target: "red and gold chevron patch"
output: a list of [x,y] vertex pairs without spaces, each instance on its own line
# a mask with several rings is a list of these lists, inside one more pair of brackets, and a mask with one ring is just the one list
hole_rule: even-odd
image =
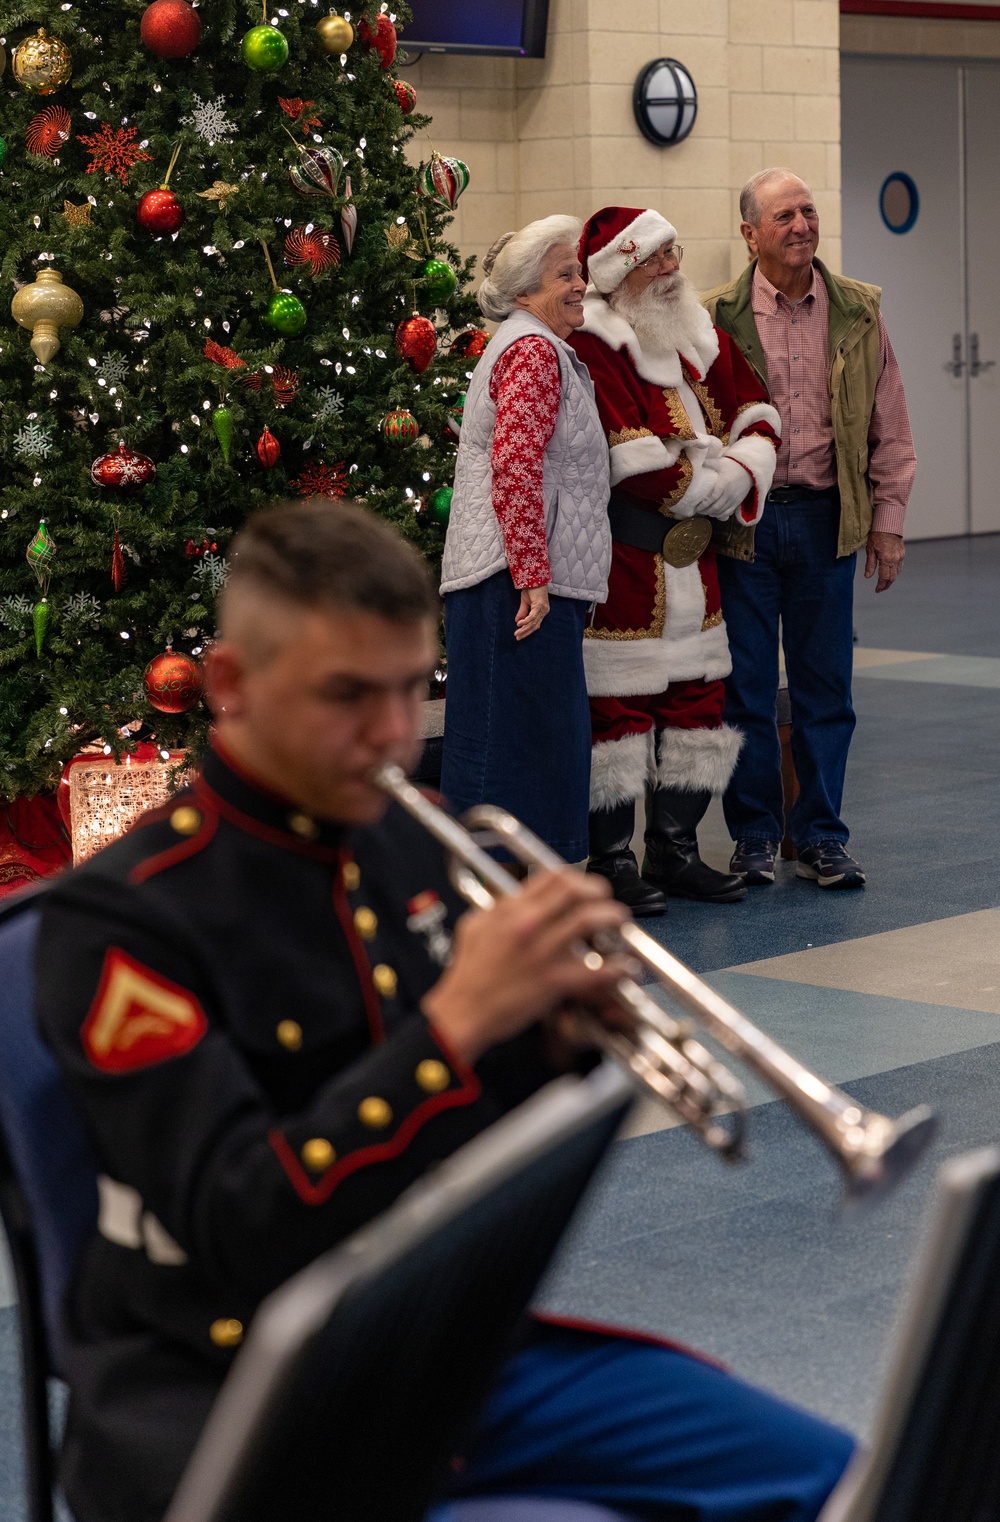
[[201,1040],[209,1026],[203,1008],[192,993],[128,956],[121,948],[110,947],[105,956],[100,983],[80,1034],[89,1061],[102,1072],[122,1073],[150,1066],[187,1053]]

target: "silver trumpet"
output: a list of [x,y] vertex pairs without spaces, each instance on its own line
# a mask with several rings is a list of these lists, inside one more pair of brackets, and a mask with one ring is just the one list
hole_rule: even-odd
[[[627,952],[647,969],[675,1003],[695,1019],[728,1052],[743,1062],[773,1089],[826,1146],[843,1172],[846,1200],[856,1201],[889,1191],[901,1181],[920,1158],[936,1134],[937,1120],[928,1106],[917,1107],[896,1121],[867,1109],[805,1067],[631,920],[612,935],[580,948],[581,957],[595,970],[610,951]],[[669,1016],[632,978],[621,978],[613,994],[627,1018],[628,1029],[615,1029],[581,1010],[577,1027],[586,1040],[619,1060],[640,1083],[729,1162],[744,1158],[748,1100],[741,1082],[693,1036],[690,1022]],[[457,820],[429,800],[396,765],[386,764],[374,774],[374,782],[420,823],[450,853],[452,882],[471,905],[485,910],[521,890],[520,882],[476,842],[475,833],[502,847],[527,867],[559,869],[567,864],[508,811],[490,805],[478,806]]]

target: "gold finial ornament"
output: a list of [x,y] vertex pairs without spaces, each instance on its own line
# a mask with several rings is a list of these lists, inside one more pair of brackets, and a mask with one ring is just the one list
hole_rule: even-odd
[[39,271],[33,283],[23,286],[16,293],[11,304],[11,313],[18,324],[32,332],[31,347],[42,365],[47,365],[60,347],[59,329],[78,326],[84,315],[83,302],[76,292],[64,284],[60,273],[51,268]]
[[12,50],[12,73],[20,86],[33,94],[52,95],[72,78],[72,56],[69,49],[62,41],[49,35],[43,27],[26,38]]
[[318,22],[315,29],[319,37],[322,48],[328,54],[337,55],[347,52],[354,40],[354,31],[352,25],[343,17],[333,11]]

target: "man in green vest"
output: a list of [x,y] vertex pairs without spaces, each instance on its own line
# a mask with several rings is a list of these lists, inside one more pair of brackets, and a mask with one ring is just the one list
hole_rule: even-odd
[[855,717],[851,700],[855,552],[866,549],[865,577],[877,576],[876,592],[890,588],[903,565],[903,518],[915,473],[915,459],[901,378],[879,309],[880,288],[835,275],[818,260],[819,216],[809,187],[789,170],[772,167],[750,178],[741,195],[741,230],[752,260],[738,279],[702,298],[715,323],[732,336],[766,385],[782,421],[782,445],[766,508],[757,529],[721,524],[719,574],[733,667],[727,686],[726,721],[742,731],[746,742],[723,801],[727,822],[736,845],[730,868],[752,886],[773,883],[775,855],[784,832],[780,752],[775,715],[780,625],[792,714],[792,750],[801,791],[789,819],[799,875],[824,887],[863,888],[865,873],[847,849],[849,832],[841,817],[843,785]]

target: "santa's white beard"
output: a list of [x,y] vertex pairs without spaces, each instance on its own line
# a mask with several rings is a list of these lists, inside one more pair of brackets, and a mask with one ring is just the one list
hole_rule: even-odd
[[640,292],[630,291],[624,283],[607,297],[609,304],[632,328],[643,352],[658,356],[683,351],[689,353],[696,351],[699,338],[703,340],[705,332],[705,314],[694,287],[679,270],[669,283],[661,277],[651,282]]

